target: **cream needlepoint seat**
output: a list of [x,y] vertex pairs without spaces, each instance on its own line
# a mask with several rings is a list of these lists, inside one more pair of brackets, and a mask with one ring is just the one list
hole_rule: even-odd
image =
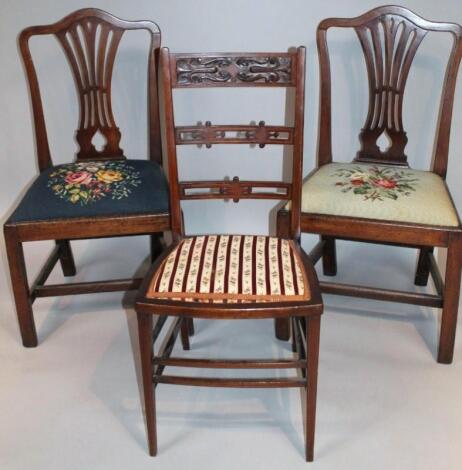
[[435,173],[387,165],[356,163],[330,163],[322,166],[304,182],[302,192],[302,212],[394,221],[440,226],[459,226],[458,217],[443,179]]
[[185,238],[175,246],[153,275],[146,297],[151,298],[168,298],[177,300],[227,303],[248,302],[304,301],[311,299],[310,291],[303,266],[293,241],[274,237],[246,235],[209,235]]

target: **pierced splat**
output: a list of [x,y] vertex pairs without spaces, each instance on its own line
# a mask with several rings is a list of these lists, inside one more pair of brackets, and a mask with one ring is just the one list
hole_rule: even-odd
[[24,29],[19,36],[19,48],[25,67],[32,103],[39,170],[43,171],[53,165],[48,140],[39,83],[29,45],[30,39],[37,36],[54,35],[63,48],[75,80],[80,111],[80,115],[76,138],[78,145],[77,160],[97,159],[122,159],[126,157],[119,145],[121,136],[113,115],[111,101],[111,81],[114,62],[120,40],[124,31],[143,30],[149,34],[150,40],[148,59],[148,85],[149,153],[150,159],[160,163],[162,153],[158,109],[157,72],[157,61],[160,44],[160,31],[157,25],[151,21],[126,21],[96,8],[85,8],[76,11],[52,24],[33,26]]
[[[363,25],[354,27],[358,36],[363,50],[366,63],[369,81],[369,108],[365,123],[359,135],[361,148],[356,157],[356,161],[381,162],[395,164],[407,164],[407,158],[404,151],[408,140],[403,125],[402,115],[403,95],[409,71],[417,50],[427,31],[418,27],[413,23],[400,16],[390,15],[383,15]],[[388,137],[389,146],[380,145],[379,140],[385,143]]]
[[[80,118],[79,127],[76,133],[76,138],[79,148],[77,155],[77,160],[124,158],[123,151],[119,146],[121,135],[114,119],[111,101],[111,81],[115,56],[124,30],[116,27],[98,18],[86,18],[75,22],[55,34],[61,44],[68,59],[73,73],[79,97],[80,107]],[[94,139],[99,132],[106,142],[100,150],[95,147]]]

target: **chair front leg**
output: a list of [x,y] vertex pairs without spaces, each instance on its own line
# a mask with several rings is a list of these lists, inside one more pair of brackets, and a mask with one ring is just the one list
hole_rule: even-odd
[[69,240],[56,240],[56,243],[59,247],[59,257],[64,277],[65,276],[76,276],[76,268],[70,242]]
[[149,450],[149,454],[154,457],[157,453],[156,415],[155,398],[155,389],[153,383],[153,338],[153,317],[149,314],[137,313],[139,341],[140,352],[142,371],[145,410]]
[[36,347],[38,342],[35,324],[33,316],[32,304],[28,282],[22,243],[17,235],[15,227],[5,225],[4,230],[6,249],[9,263],[10,273],[18,321],[22,338],[22,342],[25,347]]
[[417,264],[414,283],[419,286],[427,286],[430,271],[430,267],[429,254],[434,252],[434,247],[425,247],[421,249],[420,248]]
[[323,270],[324,275],[329,276],[335,276],[337,273],[336,245],[335,238],[325,236],[321,236],[321,240],[324,241],[322,260]]
[[314,457],[314,442],[315,432],[316,410],[317,388],[318,365],[319,357],[320,333],[320,316],[309,317],[309,316],[305,318],[306,326],[306,386],[306,401],[305,432],[306,438],[305,442],[306,448],[306,461],[311,462]]
[[452,364],[455,340],[460,289],[462,262],[462,237],[458,234],[451,234],[449,238],[446,267],[445,282],[443,297],[443,305],[440,334],[438,356],[438,363]]

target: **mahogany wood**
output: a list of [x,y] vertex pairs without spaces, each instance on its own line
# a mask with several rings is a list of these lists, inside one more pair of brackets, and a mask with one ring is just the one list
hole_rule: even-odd
[[176,145],[196,144],[205,144],[208,149],[213,144],[219,144],[223,143],[230,144],[240,144],[244,143],[251,144],[258,144],[261,149],[267,144],[274,144],[293,145],[293,128],[286,126],[266,126],[264,121],[260,121],[259,125],[212,125],[210,121],[206,121],[205,125],[187,126],[178,126],[175,133]]
[[59,258],[63,272],[64,276],[74,276],[76,273],[76,269],[72,251],[69,240],[57,240],[56,243],[59,247],[60,252],[59,253]]
[[304,366],[304,362],[300,360],[270,360],[266,359],[256,360],[217,360],[199,359],[177,358],[162,359],[156,357],[153,361],[154,364],[176,367],[191,367],[214,368],[222,368],[226,366],[236,369],[261,369],[284,368],[299,368]]
[[[146,418],[149,452],[150,455],[155,456],[157,453],[156,410],[155,405],[155,389],[153,383],[154,368],[153,367],[153,352],[152,347],[153,341],[153,316],[149,314],[141,314],[137,314],[140,354],[142,370],[144,401],[144,410]],[[155,324],[159,326],[159,318]],[[161,322],[159,332],[163,325]]]
[[208,378],[165,375],[161,376],[154,376],[154,381],[158,383],[193,386],[210,387],[251,388],[279,388],[302,387],[306,387],[306,381],[299,378],[284,378],[286,379],[273,378]]
[[[170,192],[171,222],[174,242],[154,263],[139,291],[135,306],[138,315],[145,395],[148,425],[149,454],[154,455],[157,449],[154,395],[156,384],[226,387],[301,387],[306,389],[306,459],[313,460],[316,395],[312,388],[317,386],[316,379],[318,365],[319,325],[323,307],[317,277],[311,261],[299,246],[303,137],[305,50],[301,47],[294,53],[276,53],[172,54],[165,47],[160,53],[164,95]],[[146,296],[153,275],[184,236],[184,225],[181,209],[181,201],[187,199],[232,199],[236,202],[247,198],[290,200],[293,208],[283,235],[278,235],[296,241],[295,246],[305,269],[311,292],[310,301],[229,303],[190,302],[171,299],[153,299]],[[170,356],[179,331],[184,344],[188,347],[193,318],[228,319],[260,319],[277,317],[286,318],[296,317],[305,318],[303,325],[310,325],[309,333],[302,331],[298,358],[286,360],[276,359],[189,359]],[[262,122],[257,126],[225,125],[213,126],[207,122],[205,126],[175,126],[173,111],[173,92],[175,88],[214,87],[226,87],[259,86],[295,87],[294,128],[269,126]],[[176,145],[199,144],[209,145],[216,144],[257,144],[261,146],[273,144],[285,144],[293,146],[292,177],[291,182],[275,181],[240,181],[237,176],[231,181],[179,181]],[[251,369],[295,368],[299,375],[289,378],[214,378],[193,376],[163,375],[165,367],[221,368],[226,369]],[[165,321],[154,326],[146,320],[147,317],[162,318],[172,315],[175,319],[166,335],[158,353],[154,355],[154,345],[147,347],[148,338],[153,337],[155,342]],[[235,132],[231,138],[227,132]],[[309,378],[310,388],[305,377]]]
[[[369,79],[369,108],[364,125],[359,136],[361,146],[355,161],[407,165],[405,150],[407,138],[402,117],[402,105],[407,77],[415,54],[421,42],[430,31],[452,35],[453,43],[446,69],[446,75],[443,85],[433,161],[431,171],[445,178],[446,174],[454,95],[458,70],[462,54],[462,28],[459,24],[428,21],[405,8],[396,6],[383,6],[354,18],[331,18],[323,20],[318,26],[317,39],[320,68],[320,117],[317,162],[318,168],[332,161],[331,74],[327,41],[327,32],[331,27],[352,28],[356,31],[363,50]],[[412,247],[420,250],[415,279],[416,285],[427,285],[428,273],[432,274],[438,294],[434,295],[325,282],[321,283],[321,292],[430,306],[443,308],[438,357],[439,363],[452,363],[462,263],[461,243],[462,226],[447,227],[310,213],[302,213],[301,228],[302,232],[319,234],[325,242],[322,255],[325,275],[336,274],[335,239],[340,239]],[[449,249],[444,286],[432,253],[435,246]],[[281,210],[277,219],[279,233],[289,226],[290,214]],[[278,320],[276,324],[276,333],[279,338],[286,338],[288,329],[288,321]],[[385,132],[393,143],[386,151],[381,151],[377,145],[377,140]],[[319,247],[312,258],[315,262],[319,255]]]
[[306,461],[313,461],[314,455],[314,436],[316,413],[317,384],[319,352],[320,330],[320,316],[316,317],[306,318],[306,334],[305,338],[306,346],[306,373],[307,389],[313,389],[313,394],[306,394],[306,420],[305,424],[306,432]]
[[125,279],[105,281],[100,281],[84,282],[64,284],[56,284],[44,286],[38,286],[31,292],[32,300],[36,297],[42,297],[85,294],[105,292],[110,292],[134,290],[138,289],[141,284],[142,278],[134,278],[130,279]]
[[424,247],[426,248],[421,248],[419,253],[416,270],[414,282],[416,285],[425,286],[427,285],[430,271],[430,258],[433,253],[433,247]]
[[385,300],[395,302],[412,304],[430,307],[441,308],[443,305],[443,300],[440,295],[422,294],[415,292],[409,292],[387,289],[376,288],[361,286],[321,281],[320,285],[322,293],[333,294],[381,300]]
[[205,87],[274,86],[295,86],[298,75],[298,68],[300,64],[295,60],[295,55],[291,53],[263,53],[226,53],[214,54],[210,53],[190,54],[171,54],[171,63],[172,87]]
[[[85,8],[72,13],[56,23],[26,28],[19,36],[19,48],[23,60],[31,98],[39,170],[43,171],[52,165],[38,79],[29,46],[30,39],[38,35],[54,35],[62,47],[75,79],[80,115],[76,138],[78,146],[77,160],[104,160],[126,158],[119,144],[121,136],[112,112],[111,89],[112,72],[120,39],[126,30],[144,30],[149,34],[150,40],[148,55],[148,76],[149,158],[160,164],[162,159],[158,107],[157,64],[160,45],[160,31],[156,24],[150,21],[125,21],[95,8]],[[169,213],[125,216],[66,218],[44,221],[14,223],[10,219],[3,225],[14,296],[23,344],[28,348],[38,344],[31,303],[37,297],[114,291],[119,290],[136,289],[139,285],[139,279],[92,282],[43,286],[59,257],[64,276],[74,276],[76,271],[69,239],[81,239],[149,234],[154,241],[150,246],[155,247],[162,232],[170,228]],[[56,240],[56,247],[41,270],[36,282],[29,289],[22,243],[37,240]],[[96,150],[92,143],[95,133],[101,133],[107,142],[101,151]]]
[[428,254],[429,262],[429,268],[428,268],[435,286],[435,288],[438,294],[442,297],[443,297],[444,285],[436,260],[432,252]]

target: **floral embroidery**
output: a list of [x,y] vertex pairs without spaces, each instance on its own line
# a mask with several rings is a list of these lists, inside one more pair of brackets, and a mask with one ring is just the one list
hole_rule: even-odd
[[356,166],[357,167],[344,168],[336,170],[332,176],[343,178],[334,185],[341,187],[341,191],[345,193],[351,191],[355,194],[360,195],[364,195],[364,200],[369,200],[373,201],[377,200],[382,201],[386,198],[396,200],[401,196],[410,196],[415,189],[415,184],[419,179],[411,176],[404,171],[395,168],[374,166],[370,167],[366,167]]
[[74,204],[79,204],[83,206],[93,203],[105,197],[109,197],[114,200],[119,200],[128,197],[133,188],[137,187],[141,182],[140,173],[125,162],[118,161],[110,162],[100,162],[75,163],[63,165],[55,169],[49,176],[48,186],[57,196]]

